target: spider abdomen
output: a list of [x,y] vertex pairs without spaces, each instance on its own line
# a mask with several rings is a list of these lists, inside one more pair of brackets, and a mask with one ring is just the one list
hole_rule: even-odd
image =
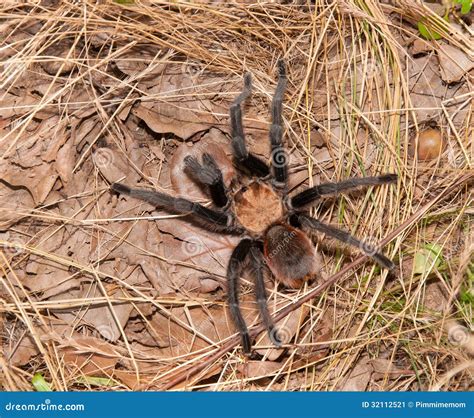
[[298,288],[316,272],[315,257],[315,249],[310,239],[304,232],[286,224],[278,223],[269,227],[265,233],[264,238],[264,254],[266,262],[275,277],[285,285],[291,288]]

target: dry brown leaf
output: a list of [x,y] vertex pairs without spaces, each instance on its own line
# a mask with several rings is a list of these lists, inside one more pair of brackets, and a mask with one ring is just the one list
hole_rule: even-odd
[[29,191],[33,198],[35,205],[39,205],[43,203],[50,192],[57,178],[57,174],[52,165],[44,164],[38,166],[31,169],[23,170],[18,167],[5,164],[5,171],[0,170],[0,177],[8,184],[15,187],[24,187]]
[[181,65],[169,64],[147,93],[147,97],[153,97],[153,101],[144,101],[132,109],[132,113],[141,119],[154,131],[158,133],[167,133],[171,132],[180,138],[187,139],[198,132],[203,131],[219,123],[214,113],[226,113],[227,110],[213,103],[209,98],[209,93],[215,95],[217,90],[221,89],[223,84],[221,79],[208,77],[196,81],[191,77],[183,77],[183,70]]
[[107,376],[119,361],[121,357],[117,352],[112,345],[101,339],[93,337],[83,337],[75,335],[71,346],[67,346],[59,350],[61,356],[65,366],[71,371],[71,379],[74,375],[85,376]]
[[19,96],[14,94],[2,91],[2,105],[0,111],[0,118],[8,119],[16,116],[20,117],[30,112],[33,107],[40,101],[40,98],[31,94],[23,93]]
[[431,42],[421,39],[415,39],[413,43],[411,45],[409,50],[412,55],[415,56],[423,54],[425,54],[431,51],[435,48],[433,44]]
[[229,187],[236,174],[231,157],[231,152],[230,141],[219,129],[211,128],[209,132],[202,136],[198,142],[192,146],[185,144],[181,144],[174,153],[170,161],[170,178],[171,184],[175,193],[189,199],[205,200],[209,200],[209,196],[191,179],[187,175],[184,170],[184,158],[189,155],[194,157],[201,161],[204,153],[210,154],[215,160],[222,172],[225,184]]
[[[156,353],[157,357],[163,358],[188,354],[194,351],[208,347],[210,344],[206,339],[213,343],[218,343],[237,332],[228,312],[228,308],[226,302],[207,306],[191,306],[187,308],[178,307],[170,309],[171,318],[160,312],[155,313],[145,329],[139,326],[127,325],[126,332],[130,340],[144,343],[150,346],[161,347]],[[254,323],[259,317],[254,295],[242,295],[241,300],[241,308],[245,321],[249,324]],[[187,325],[181,325],[178,321]]]
[[173,282],[177,289],[183,286],[186,289],[195,291],[201,289],[201,279],[225,277],[228,261],[234,248],[239,243],[239,238],[206,231],[183,220],[169,219],[160,222],[160,229],[168,234],[163,236],[163,254],[166,259],[173,260],[175,264],[168,266],[168,272],[173,278]]
[[58,151],[56,156],[55,163],[55,168],[60,177],[62,183],[66,185],[70,180],[72,176],[72,167],[74,167],[76,161],[76,157],[74,145],[72,140],[68,140]]
[[413,60],[413,73],[411,86],[412,92],[411,99],[412,99],[416,108],[418,118],[422,121],[429,120],[436,114],[435,108],[439,107],[440,99],[443,95],[444,91],[433,57],[428,56],[419,58]]
[[84,147],[85,143],[92,143],[98,136],[102,128],[102,124],[100,123],[100,119],[94,114],[91,118],[89,113],[93,113],[95,111],[91,106],[89,112],[84,115],[82,119],[78,119],[74,118],[71,124],[71,139],[78,152],[81,152]]
[[447,84],[459,82],[464,75],[469,71],[474,68],[474,60],[472,59],[465,53],[459,49],[449,44],[442,44],[437,49],[439,62],[441,73],[441,77]]
[[0,177],[5,182],[12,186],[25,188],[31,193],[36,205],[43,204],[57,179],[57,173],[52,164],[47,164],[54,160],[60,148],[66,140],[66,125],[65,121],[60,122],[58,117],[51,117],[40,122],[33,131],[24,133],[22,137],[17,141],[15,151],[11,156],[8,164],[2,164],[0,171]]
[[337,389],[343,391],[365,391],[370,381],[373,372],[373,368],[370,361],[367,357],[363,357],[354,365],[349,374],[345,379],[342,384],[338,385]]
[[14,366],[22,366],[26,364],[31,360],[33,356],[34,356],[40,353],[32,337],[28,334],[24,334],[20,339],[9,339],[8,345],[3,343],[3,354],[8,363]]
[[386,378],[386,377],[390,379],[396,378],[401,374],[413,374],[413,371],[401,369],[394,365],[391,360],[382,358],[370,359],[366,356],[364,356],[355,364],[348,375],[344,380],[342,384],[338,385],[338,390],[347,391],[365,391],[370,383],[371,382]]
[[[165,263],[154,255],[162,257],[164,252],[163,243],[163,238],[153,223],[149,221],[141,221],[131,226],[128,222],[124,224],[115,221],[110,227],[114,234],[114,238],[109,240],[106,245],[114,250],[109,255],[110,258],[115,257],[115,258],[125,260],[128,266],[139,265],[150,282],[157,291],[161,294],[166,294],[172,292],[175,288],[168,271],[167,263]],[[127,208],[136,203],[129,200],[123,203]],[[117,246],[120,239],[124,239],[123,243],[119,246]],[[103,246],[102,251],[107,250]]]
[[8,186],[2,182],[0,182],[0,231],[5,231],[17,222],[24,216],[34,207],[34,203],[32,195],[25,189],[21,188],[15,189]]
[[392,379],[397,377],[401,374],[411,375],[415,373],[411,370],[402,369],[397,367],[390,359],[378,358],[370,360],[370,364],[371,364],[373,368],[373,372],[372,379],[377,380],[383,379],[387,377],[392,378]]
[[121,56],[114,61],[118,68],[125,74],[129,76],[140,78],[140,84],[145,84],[156,85],[156,79],[162,75],[166,68],[166,61],[168,57],[165,55],[160,57],[162,51],[158,50],[152,46],[144,45],[130,48]]
[[73,69],[75,65],[74,61],[74,54],[70,54],[70,49],[73,45],[66,41],[67,42],[58,42],[53,44],[47,48],[43,53],[49,58],[41,62],[40,65],[44,70],[47,73],[51,75],[64,75],[68,73]]
[[150,376],[147,376],[141,373],[138,381],[137,374],[135,371],[129,371],[125,370],[115,369],[109,377],[115,379],[117,379],[129,388],[130,390],[135,391],[144,390],[142,386],[147,386],[147,383],[153,379],[154,375]]
[[[410,72],[411,76],[409,78],[410,98],[413,104],[419,122],[423,122],[428,121],[436,117],[440,114],[441,106],[441,102],[454,96],[458,96],[470,92],[466,85],[459,86],[459,89],[447,89],[443,80],[441,80],[436,57],[429,55],[410,60]],[[463,120],[468,109],[462,109],[455,115],[459,120]]]
[[130,154],[135,154],[132,158],[124,156],[124,153],[118,150],[106,147],[101,147],[94,150],[92,154],[92,158],[94,163],[100,172],[109,183],[116,182],[126,177],[128,181],[134,181],[138,176],[137,174],[133,175],[134,171],[129,160],[133,161],[137,167],[141,167],[143,164],[143,154],[135,149],[133,150],[129,150]]
[[238,365],[238,370],[242,377],[247,378],[265,378],[270,376],[276,372],[282,367],[282,363],[278,362],[270,361],[245,361],[247,362]]
[[438,312],[444,312],[447,306],[448,300],[446,293],[445,288],[439,281],[435,281],[426,284],[425,289],[424,306],[433,311]]
[[[56,312],[56,316],[62,319],[66,322],[75,322],[79,316],[83,323],[93,326],[100,334],[104,339],[114,342],[123,336],[120,328],[124,328],[133,309],[133,305],[125,301],[120,303],[113,303],[111,308],[107,303],[100,305],[91,305],[87,299],[105,297],[100,288],[93,281],[88,285],[84,285],[78,290],[73,289],[64,295],[60,295],[50,298],[54,300],[70,299],[71,298],[84,300],[84,303],[80,309],[71,309],[71,312]],[[121,279],[131,285],[138,285],[143,284],[146,280],[140,270],[135,268],[128,276],[122,275]],[[104,284],[105,290],[109,299],[127,298],[127,293],[113,285],[108,286]]]
[[[42,292],[42,297],[46,299],[52,296],[64,293],[71,289],[77,288],[80,283],[80,278],[75,274],[71,274],[68,270],[68,266],[39,255],[29,254],[28,261],[25,272],[20,278],[24,286],[34,292]],[[86,231],[76,229],[71,232],[63,229],[36,246],[46,253],[54,253],[65,258],[73,257],[77,262],[88,263],[89,249],[86,244],[90,239]]]
[[177,308],[171,310],[173,318],[182,321],[196,332],[189,331],[179,324],[168,318],[159,312],[155,314],[149,324],[148,332],[155,341],[157,346],[162,347],[160,357],[165,357],[183,355],[207,347],[209,344],[200,337],[199,334],[207,338],[216,343],[232,334],[227,322],[226,315],[223,315],[223,306],[212,306],[204,310],[200,307],[190,308],[191,309]]
[[[21,325],[17,328],[16,325],[19,323],[13,323],[9,322],[4,324],[8,329],[9,337],[7,341],[2,347],[5,358],[15,366],[22,366],[29,362],[32,358],[40,352],[33,337],[27,328]],[[45,342],[53,340],[63,341],[64,335],[72,333],[72,329],[70,324],[65,324],[53,318],[48,321],[49,328],[46,329],[42,326],[35,326],[34,331],[36,335],[41,341]]]
[[[293,339],[309,312],[309,308],[304,304],[302,307],[292,312],[285,318],[276,323],[275,326],[278,331],[278,336],[281,340],[283,344],[288,344]],[[276,360],[284,352],[285,348],[270,348],[268,349],[257,349],[256,351],[270,361]],[[262,338],[257,340],[261,345],[268,346],[272,346],[273,344],[267,332],[261,334]],[[284,304],[287,301],[283,301]]]

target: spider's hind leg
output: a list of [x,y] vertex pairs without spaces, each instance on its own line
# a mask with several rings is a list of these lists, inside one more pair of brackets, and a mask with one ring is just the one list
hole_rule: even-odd
[[255,294],[260,316],[271,340],[275,345],[280,346],[281,342],[268,309],[267,300],[267,294],[264,281],[264,263],[262,251],[254,245],[250,251],[252,271],[255,276]]
[[394,263],[388,258],[371,245],[354,237],[349,233],[345,231],[319,221],[319,220],[303,214],[299,214],[297,217],[302,226],[309,229],[313,229],[352,246],[357,247],[365,254],[375,260],[380,266],[389,270],[393,270],[395,267]]
[[251,350],[251,341],[247,326],[240,310],[239,295],[240,278],[244,265],[245,260],[253,244],[252,240],[247,238],[242,240],[233,251],[230,258],[227,269],[228,291],[228,301],[231,315],[234,323],[238,329],[241,336],[243,349],[246,354],[250,354]]
[[187,156],[184,160],[185,164],[185,169],[190,176],[201,185],[208,187],[212,200],[217,207],[224,208],[229,202],[227,189],[224,182],[222,173],[213,157],[209,153],[204,153],[202,157],[202,164],[199,163],[197,159],[191,156]]

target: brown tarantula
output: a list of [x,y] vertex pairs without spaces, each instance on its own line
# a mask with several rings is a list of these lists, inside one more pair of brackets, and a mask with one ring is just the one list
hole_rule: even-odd
[[385,268],[391,269],[395,266],[387,257],[344,231],[321,222],[309,215],[308,206],[324,196],[346,191],[363,186],[375,186],[395,182],[398,177],[394,174],[350,179],[337,183],[325,183],[307,189],[289,197],[287,192],[288,169],[287,160],[282,141],[282,103],[287,81],[284,63],[281,59],[278,63],[279,77],[271,108],[272,120],[269,134],[271,149],[270,167],[263,161],[248,151],[243,130],[241,104],[251,95],[251,74],[246,74],[244,78],[244,89],[231,104],[230,113],[233,155],[236,168],[242,173],[253,178],[247,185],[232,193],[224,183],[222,173],[211,154],[203,153],[202,162],[188,155],[184,160],[186,173],[208,191],[215,208],[209,208],[186,199],[158,192],[132,188],[118,183],[112,184],[112,190],[150,203],[167,211],[191,216],[205,228],[241,236],[242,240],[233,251],[227,267],[228,301],[232,318],[241,335],[244,353],[251,352],[251,340],[239,306],[239,280],[246,261],[250,262],[256,279],[255,290],[259,312],[273,342],[277,345],[281,343],[268,310],[266,289],[264,283],[264,270],[268,267],[275,278],[291,288],[299,287],[316,272],[315,247],[305,231],[315,230],[360,249]]

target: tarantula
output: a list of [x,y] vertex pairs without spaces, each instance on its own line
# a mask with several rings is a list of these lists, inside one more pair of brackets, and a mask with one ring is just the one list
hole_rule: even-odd
[[241,105],[251,94],[252,83],[250,73],[244,75],[244,89],[234,100],[230,108],[231,134],[234,163],[239,172],[250,177],[249,183],[239,188],[235,193],[226,187],[222,173],[212,156],[204,152],[201,162],[189,155],[184,159],[186,173],[209,192],[214,208],[209,208],[181,197],[175,197],[159,192],[132,188],[119,183],[112,184],[112,190],[144,201],[170,212],[191,216],[205,228],[241,236],[242,239],[232,252],[227,268],[228,300],[231,316],[240,333],[244,352],[249,355],[252,346],[248,330],[239,306],[239,280],[246,261],[250,263],[255,279],[255,292],[260,315],[274,344],[280,345],[281,341],[276,330],[267,306],[267,297],[264,281],[264,270],[268,268],[276,279],[291,288],[297,288],[316,273],[315,248],[306,231],[314,230],[353,246],[358,247],[384,268],[391,269],[395,266],[387,257],[346,232],[322,222],[310,216],[308,206],[325,196],[347,191],[363,186],[376,186],[395,182],[398,177],[394,174],[349,179],[338,183],[326,183],[306,189],[292,196],[288,196],[288,161],[283,145],[282,104],[287,82],[285,64],[281,59],[278,63],[278,81],[271,107],[272,118],[269,134],[271,153],[270,165],[247,150],[243,127]]

